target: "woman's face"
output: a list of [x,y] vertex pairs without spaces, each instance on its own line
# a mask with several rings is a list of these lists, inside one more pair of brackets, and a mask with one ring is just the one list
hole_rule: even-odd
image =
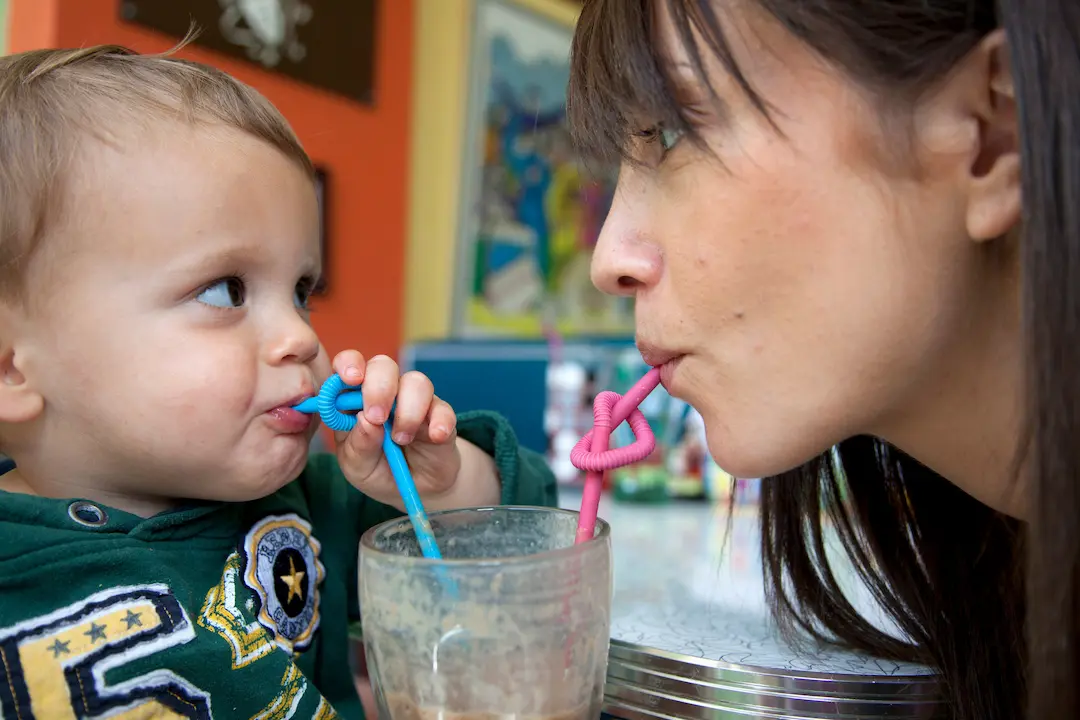
[[705,49],[709,78],[725,107],[718,109],[693,73],[668,17],[660,15],[660,37],[683,101],[708,148],[699,148],[687,140],[641,142],[638,149],[645,166],[623,165],[612,209],[593,257],[593,280],[605,292],[636,295],[636,338],[648,362],[666,363],[661,376],[670,392],[697,407],[706,422],[710,451],[723,468],[740,477],[762,477],[793,468],[847,437],[870,432],[901,444],[919,434],[946,432],[954,418],[929,411],[959,393],[958,376],[1002,329],[1002,310],[1016,299],[1000,297],[1016,268],[988,260],[987,244],[972,239],[973,217],[970,174],[980,148],[980,127],[948,93],[926,98],[905,120],[889,126],[868,94],[771,21],[756,16],[728,17],[727,35],[739,65],[769,105],[774,128]]

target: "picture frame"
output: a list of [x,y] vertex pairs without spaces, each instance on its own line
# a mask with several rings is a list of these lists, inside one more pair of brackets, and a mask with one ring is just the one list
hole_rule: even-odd
[[330,250],[328,240],[327,223],[328,201],[328,175],[326,169],[316,165],[314,182],[319,212],[319,232],[320,254],[322,262],[322,271],[318,282],[312,291],[312,295],[326,295],[328,288],[328,278],[330,270]]
[[521,338],[603,336],[627,337],[633,334],[633,299],[605,296],[592,286],[589,276],[590,257],[614,192],[615,173],[591,176],[580,164],[572,148],[566,118],[565,91],[569,76],[569,55],[574,25],[538,8],[536,0],[475,0],[472,20],[468,98],[466,104],[458,218],[456,270],[452,301],[451,331],[455,336]]
[[268,72],[284,75],[294,80],[366,105],[375,105],[376,41],[378,14],[377,0],[273,0],[269,2],[250,2],[246,0],[115,0],[120,22],[141,26],[178,39],[185,37],[194,24],[200,31],[193,43],[235,59],[250,63]]

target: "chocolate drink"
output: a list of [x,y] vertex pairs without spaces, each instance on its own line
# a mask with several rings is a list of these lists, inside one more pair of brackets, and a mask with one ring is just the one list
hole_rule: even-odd
[[[470,633],[467,641],[451,639],[436,646],[437,651],[425,653],[414,661],[406,656],[407,650],[402,639],[374,630],[365,640],[376,650],[369,657],[374,689],[379,702],[380,720],[595,720],[600,714],[604,681],[597,659],[606,654],[606,633],[576,634],[571,642],[563,635],[551,631],[514,652],[508,651],[515,638],[509,630],[501,636],[492,638]],[[473,627],[483,627],[482,619],[473,619]]]
[[[420,707],[411,699],[402,695],[393,694],[387,697],[389,717],[380,720],[504,720],[508,717],[505,713],[491,712],[448,712],[438,708]],[[515,716],[517,720],[595,720],[595,713],[590,713],[587,707],[583,707],[553,714]]]

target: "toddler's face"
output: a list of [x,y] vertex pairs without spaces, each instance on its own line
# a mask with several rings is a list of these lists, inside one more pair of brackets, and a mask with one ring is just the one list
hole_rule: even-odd
[[246,500],[266,495],[296,477],[305,462],[315,423],[282,409],[315,391],[330,372],[327,357],[308,321],[307,297],[320,271],[319,220],[314,185],[294,163],[272,147],[234,130],[177,126],[140,134],[130,133],[112,147],[92,142],[80,160],[62,225],[48,240],[31,276],[33,292],[22,353],[24,371],[45,399],[45,411],[33,427],[41,447],[27,473],[48,472],[53,482],[70,482],[74,496],[81,487],[167,506],[172,499]]

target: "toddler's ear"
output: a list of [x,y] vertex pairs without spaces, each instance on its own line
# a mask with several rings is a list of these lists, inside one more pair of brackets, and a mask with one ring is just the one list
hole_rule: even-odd
[[44,399],[33,387],[21,368],[20,358],[15,330],[8,309],[0,305],[0,423],[23,423],[34,419],[43,411]]

